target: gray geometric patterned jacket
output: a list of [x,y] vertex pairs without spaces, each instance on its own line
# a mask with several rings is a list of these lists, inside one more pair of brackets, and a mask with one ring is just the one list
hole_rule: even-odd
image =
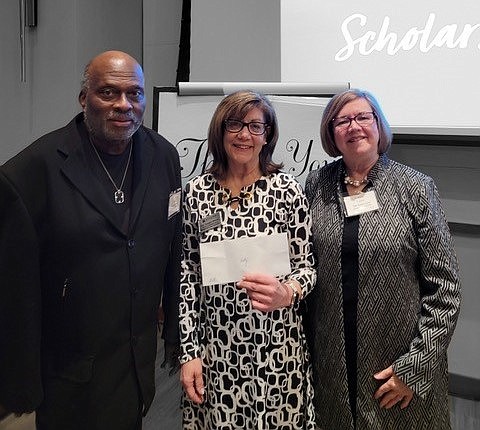
[[[359,256],[357,330],[357,430],[442,430],[450,428],[448,397],[447,349],[456,324],[460,305],[460,286],[457,261],[450,233],[435,185],[430,177],[381,155],[368,177],[376,194],[380,209],[360,215],[358,244]],[[311,206],[314,248],[318,266],[316,287],[307,299],[307,330],[309,334],[313,364],[317,425],[324,430],[353,430],[353,422],[349,406],[346,374],[341,275],[341,248],[344,218],[341,203],[341,181],[344,165],[341,158],[317,170],[311,172],[306,181],[305,191]],[[389,410],[381,409],[373,395],[380,384],[373,378],[373,374],[393,364],[395,373],[416,393],[406,410],[395,406]]]

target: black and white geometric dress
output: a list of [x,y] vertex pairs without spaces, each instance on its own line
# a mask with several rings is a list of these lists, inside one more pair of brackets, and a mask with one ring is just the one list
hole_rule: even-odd
[[[251,302],[245,291],[232,284],[202,286],[199,243],[210,242],[286,232],[289,242],[291,272],[288,277],[299,281],[305,297],[313,287],[316,278],[310,240],[311,224],[307,200],[298,182],[290,174],[278,173],[262,178],[242,190],[244,196],[235,210],[225,204],[225,196],[229,193],[208,173],[189,181],[185,189],[184,216],[184,254],[182,270],[180,309],[181,364],[201,356],[205,387],[204,404],[196,405],[185,396],[183,413],[184,429],[314,429],[313,392],[311,381],[311,371],[301,317],[298,308],[284,308],[266,313],[252,309]],[[199,233],[198,222],[216,212],[220,214],[221,225]]]

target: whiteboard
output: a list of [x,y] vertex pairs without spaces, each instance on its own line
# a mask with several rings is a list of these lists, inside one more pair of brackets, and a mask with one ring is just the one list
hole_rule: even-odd
[[[226,93],[242,88],[247,88],[262,92],[269,89],[284,94],[268,95],[276,112],[279,125],[279,137],[272,161],[285,164],[283,170],[295,176],[302,186],[310,171],[328,163],[333,160],[323,150],[320,140],[320,123],[323,111],[334,92],[349,88],[347,84],[320,85],[321,91],[302,88],[276,83],[258,83],[216,84],[208,83],[203,90],[201,85],[192,83],[192,91],[181,91],[182,96],[177,88],[167,87],[155,87],[153,128],[173,144],[178,149],[182,170],[182,181],[184,185],[190,179],[202,173],[210,162],[207,156],[207,134],[210,121],[217,106]],[[306,94],[307,90],[311,93],[325,93],[325,96],[292,95],[296,93]]]

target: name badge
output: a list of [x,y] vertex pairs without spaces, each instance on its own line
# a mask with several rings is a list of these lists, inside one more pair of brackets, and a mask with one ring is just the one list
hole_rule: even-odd
[[181,189],[177,189],[177,190],[171,192],[169,196],[168,216],[168,220],[169,219],[176,214],[179,213],[181,204]]
[[355,195],[348,196],[344,196],[343,199],[346,217],[350,217],[358,215],[379,209],[378,202],[374,190],[369,190],[369,191]]
[[200,233],[216,228],[220,226],[221,226],[221,217],[220,212],[216,212],[199,220],[199,229]]

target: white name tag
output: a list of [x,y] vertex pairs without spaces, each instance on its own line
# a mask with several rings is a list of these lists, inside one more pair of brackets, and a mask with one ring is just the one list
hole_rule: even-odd
[[199,220],[199,229],[200,233],[206,232],[207,231],[211,229],[215,229],[221,226],[221,217],[220,212],[216,212],[203,218]]
[[169,219],[180,211],[181,199],[181,191],[179,188],[178,190],[172,191],[169,196],[168,216],[168,220]]
[[366,192],[355,195],[347,196],[343,197],[344,204],[346,216],[350,217],[362,214],[368,212],[376,210],[379,208],[374,189]]

